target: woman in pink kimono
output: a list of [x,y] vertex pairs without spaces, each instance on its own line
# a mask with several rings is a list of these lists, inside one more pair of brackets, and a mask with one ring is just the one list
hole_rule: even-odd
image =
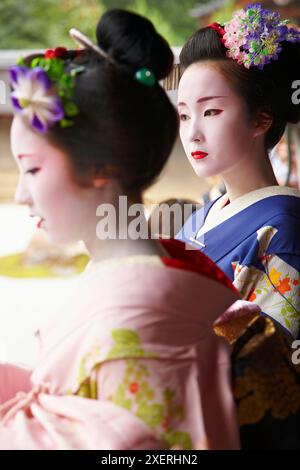
[[[29,207],[30,216],[38,217],[37,225],[45,230],[49,239],[56,244],[84,240],[91,259],[84,273],[79,276],[72,297],[60,302],[62,311],[48,324],[39,329],[40,355],[35,371],[27,371],[8,364],[0,364],[0,449],[154,449],[176,447],[191,449],[207,441],[212,449],[237,449],[239,445],[234,405],[230,386],[228,350],[222,340],[214,335],[212,326],[215,321],[239,296],[222,271],[200,252],[186,250],[183,242],[170,240],[161,243],[140,234],[147,225],[142,211],[134,218],[140,203],[142,190],[154,181],[167,161],[177,133],[177,115],[165,93],[158,83],[171,70],[173,59],[171,50],[149,21],[132,13],[117,10],[104,14],[97,27],[98,44],[94,45],[77,30],[72,33],[85,48],[80,51],[71,51],[61,48],[46,51],[45,55],[27,58],[23,63],[11,69],[12,101],[17,112],[11,130],[12,151],[20,172],[16,201]],[[120,211],[121,196],[126,196],[130,207],[127,215]]]

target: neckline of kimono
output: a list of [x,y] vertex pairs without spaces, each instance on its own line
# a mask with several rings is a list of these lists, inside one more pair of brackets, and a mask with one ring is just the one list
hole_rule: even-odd
[[94,268],[99,267],[107,268],[111,268],[123,266],[130,266],[144,264],[156,265],[158,266],[164,264],[160,256],[158,255],[145,255],[137,254],[135,255],[130,255],[119,258],[117,257],[101,260],[96,261],[90,260],[85,269],[85,272],[90,271]]
[[[194,264],[188,259],[161,256],[157,255],[133,255],[120,258],[113,258],[101,261],[90,261],[81,276],[92,274],[98,268],[111,270],[112,269],[144,265],[161,268],[172,268],[178,270],[178,269],[199,275],[209,277],[218,282],[220,282],[231,289],[236,293],[236,290],[223,272],[218,269],[210,259],[198,252],[198,261]],[[209,274],[206,269],[201,266],[204,262],[211,272]]]
[[[227,220],[238,213],[259,201],[266,198],[281,195],[286,196],[292,196],[300,198],[300,190],[298,189],[279,186],[268,186],[270,187],[261,188],[250,192],[240,197],[226,205],[225,204],[228,199],[228,194],[226,193],[215,201],[207,213],[204,223],[196,233],[195,238],[196,239]],[[216,216],[212,218],[213,214]],[[207,223],[207,217],[209,220]]]

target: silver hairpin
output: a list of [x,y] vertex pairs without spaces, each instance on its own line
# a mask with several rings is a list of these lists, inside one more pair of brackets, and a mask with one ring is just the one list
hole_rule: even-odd
[[97,45],[93,43],[91,39],[90,39],[84,34],[77,29],[72,27],[69,31],[70,36],[72,37],[79,46],[83,46],[85,48],[90,48],[102,57],[109,61],[114,62],[112,58],[101,48]]

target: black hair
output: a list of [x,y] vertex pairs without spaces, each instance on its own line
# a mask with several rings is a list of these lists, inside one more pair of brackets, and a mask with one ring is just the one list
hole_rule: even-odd
[[210,27],[204,27],[193,34],[184,45],[180,55],[181,72],[194,63],[206,61],[212,62],[223,75],[236,93],[245,100],[250,118],[254,117],[259,112],[266,113],[272,120],[272,124],[265,136],[265,151],[271,150],[280,140],[288,123],[298,123],[300,119],[300,105],[291,99],[294,92],[292,85],[297,78],[300,62],[300,43],[282,42],[282,50],[279,54],[278,60],[273,60],[261,70],[256,67],[247,68],[226,56],[226,48],[221,42],[218,33]]
[[[122,10],[111,10],[104,14],[97,25],[98,45],[114,60],[107,60],[88,48],[75,57],[71,51],[64,55],[66,67],[70,69],[81,64],[85,70],[76,76],[73,100],[78,107],[79,113],[74,119],[74,125],[66,128],[61,128],[58,123],[47,132],[46,136],[51,142],[64,150],[69,157],[77,182],[87,185],[92,171],[117,178],[126,192],[139,193],[153,182],[162,170],[169,156],[175,141],[178,129],[178,120],[176,111],[158,81],[163,78],[171,71],[173,63],[173,54],[168,44],[156,31],[150,21],[137,14]],[[145,66],[155,74],[156,83],[153,87],[139,83],[134,77],[135,72]]]

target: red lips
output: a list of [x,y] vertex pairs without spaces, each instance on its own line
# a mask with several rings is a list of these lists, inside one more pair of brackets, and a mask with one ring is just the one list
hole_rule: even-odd
[[191,156],[196,160],[202,159],[206,157],[208,154],[204,152],[198,151],[194,151],[196,152],[191,152]]
[[42,225],[45,219],[41,218],[37,224],[37,228],[41,228]]

